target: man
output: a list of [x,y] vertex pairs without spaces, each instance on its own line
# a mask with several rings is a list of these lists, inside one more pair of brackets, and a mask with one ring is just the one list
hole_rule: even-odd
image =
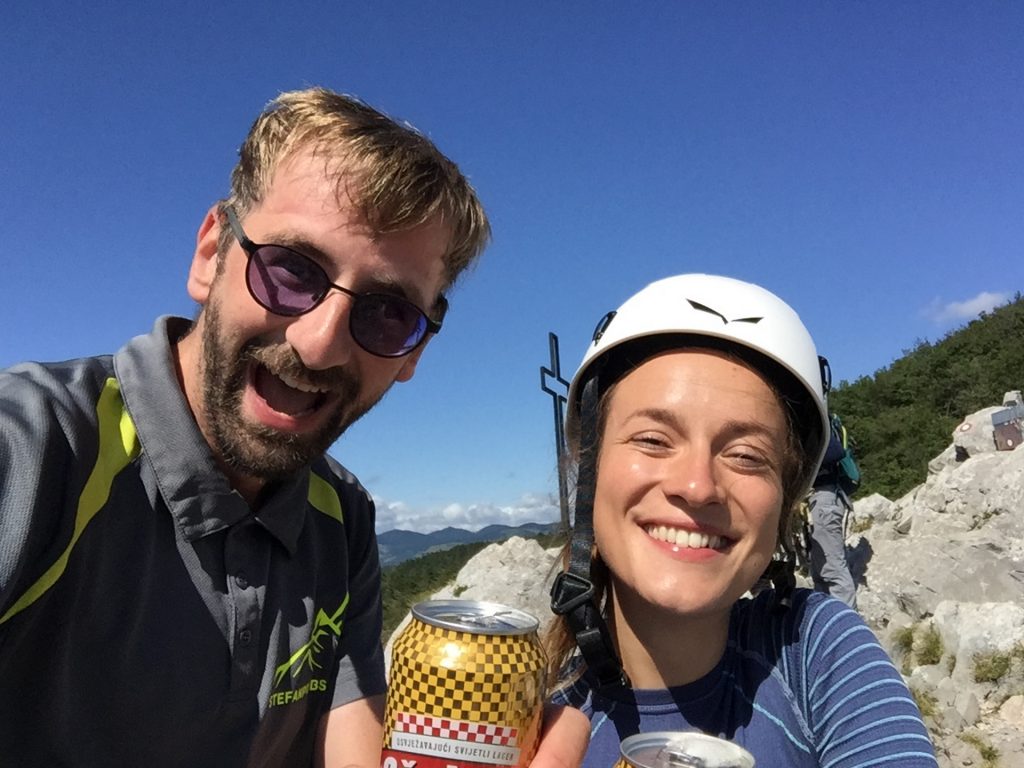
[[839,463],[846,453],[833,416],[829,443],[808,499],[811,522],[811,537],[810,570],[814,588],[838,599],[856,610],[856,586],[847,561],[845,542],[845,519],[851,505],[848,495],[841,486],[841,470]]
[[[429,337],[440,330],[447,304],[443,294],[483,249],[490,235],[486,216],[466,178],[427,139],[358,101],[319,88],[283,94],[257,119],[240,151],[229,197],[211,207],[200,226],[187,282],[190,295],[202,306],[194,323],[168,316],[114,355],[46,365],[29,363],[0,373],[0,752],[17,765],[192,766],[378,765],[384,684],[379,575],[372,500],[355,479],[324,451],[394,383],[411,380]],[[561,712],[537,761],[571,762],[582,755],[579,733],[564,730],[572,715]]]

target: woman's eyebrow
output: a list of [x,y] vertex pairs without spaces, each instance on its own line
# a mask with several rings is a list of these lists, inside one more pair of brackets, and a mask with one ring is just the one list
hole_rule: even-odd
[[736,433],[751,434],[762,434],[768,436],[774,437],[775,431],[773,428],[763,422],[755,420],[744,420],[736,419],[726,421],[724,425],[725,430]]
[[[722,431],[731,435],[756,435],[765,437],[773,440],[777,438],[776,430],[761,421],[742,419],[729,419],[722,424]],[[681,428],[681,423],[675,411],[671,409],[655,407],[642,407],[629,414],[628,418],[647,418],[677,428]]]
[[671,409],[654,407],[639,408],[628,414],[628,419],[641,418],[646,418],[675,427],[680,427],[680,422],[675,412]]

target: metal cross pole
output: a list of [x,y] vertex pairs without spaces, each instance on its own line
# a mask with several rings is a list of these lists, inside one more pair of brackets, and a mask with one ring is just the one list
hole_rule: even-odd
[[[559,490],[559,500],[563,530],[568,531],[570,527],[568,496],[568,484],[566,476],[565,458],[566,450],[564,430],[564,412],[569,384],[561,375],[558,338],[553,332],[549,332],[550,368],[541,366],[541,390],[552,397]],[[553,389],[548,380],[552,380],[557,386]]]

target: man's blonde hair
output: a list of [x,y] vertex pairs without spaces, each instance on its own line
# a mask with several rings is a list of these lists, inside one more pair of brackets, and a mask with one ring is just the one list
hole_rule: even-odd
[[[375,233],[382,234],[411,230],[439,215],[451,236],[445,256],[445,288],[451,285],[485,248],[491,235],[487,217],[471,185],[456,166],[432,142],[409,125],[399,123],[355,98],[318,87],[280,94],[255,121],[239,151],[239,160],[231,175],[231,193],[221,206],[232,206],[240,218],[261,202],[280,164],[307,148],[323,159],[328,176],[336,183],[339,202],[347,197]],[[232,241],[229,227],[221,230],[220,248],[223,253]]]

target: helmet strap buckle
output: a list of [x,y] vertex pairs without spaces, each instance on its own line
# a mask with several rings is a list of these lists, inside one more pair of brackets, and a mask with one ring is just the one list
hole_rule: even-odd
[[566,615],[585,603],[590,601],[594,595],[594,586],[590,580],[575,573],[564,571],[557,575],[551,587],[551,610],[558,615]]

